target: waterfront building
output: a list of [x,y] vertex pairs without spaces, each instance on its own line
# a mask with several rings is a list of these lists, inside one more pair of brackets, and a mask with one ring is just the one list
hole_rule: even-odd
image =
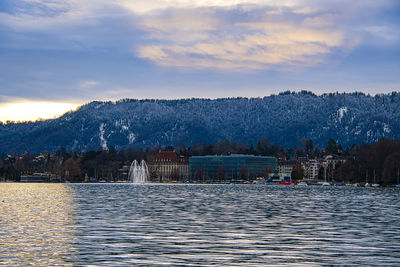
[[159,181],[169,182],[170,181],[178,181],[187,180],[189,176],[189,167],[188,160],[186,157],[178,155],[175,151],[161,151],[156,155],[155,155],[154,159],[148,163],[148,167],[149,171],[150,179],[155,179]]
[[54,174],[48,173],[32,173],[34,174],[21,175],[20,180],[20,182],[47,182],[56,181],[60,180],[60,177],[58,177]]
[[293,169],[293,162],[291,161],[284,160],[280,160],[278,163],[278,172],[279,180],[282,181],[291,181],[291,176]]
[[320,166],[320,163],[316,160],[309,160],[305,165],[304,167],[305,171],[305,177],[306,177],[310,180],[314,180],[318,178],[318,174]]
[[324,168],[328,168],[329,167],[333,169],[336,169],[336,165],[337,166],[346,162],[346,160],[342,158],[335,157],[331,155],[329,155],[325,157],[321,164]]
[[236,155],[222,156],[194,156],[189,158],[190,172],[190,176],[194,179],[200,181],[234,181],[238,180],[245,181],[252,181],[259,177],[265,177],[277,172],[277,158],[273,157],[246,155],[234,154]]

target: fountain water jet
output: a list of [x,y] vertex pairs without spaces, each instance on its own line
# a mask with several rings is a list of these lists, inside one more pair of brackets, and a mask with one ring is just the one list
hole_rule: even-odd
[[149,177],[149,173],[147,165],[145,161],[143,159],[140,164],[139,164],[137,160],[134,160],[131,165],[130,168],[128,176],[129,181],[133,183],[143,183],[147,182]]

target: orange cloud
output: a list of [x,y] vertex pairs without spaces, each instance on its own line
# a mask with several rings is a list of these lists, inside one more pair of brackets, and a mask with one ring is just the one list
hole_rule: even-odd
[[[289,19],[273,21],[269,18],[261,18],[257,21],[229,23],[211,13],[207,13],[207,18],[201,23],[197,20],[193,25],[193,32],[182,30],[178,25],[190,25],[191,17],[178,15],[174,17],[172,25],[168,19],[165,24],[153,22],[154,18],[142,24],[149,33],[149,44],[138,47],[138,56],[162,66],[184,68],[234,70],[253,69],[283,68],[301,66],[311,66],[322,63],[332,51],[331,50],[348,46],[348,41],[344,32],[328,23],[315,25],[318,21],[317,19],[311,20],[304,19],[298,23]],[[164,34],[176,37],[174,38],[163,38]],[[194,38],[191,34],[202,37]]]

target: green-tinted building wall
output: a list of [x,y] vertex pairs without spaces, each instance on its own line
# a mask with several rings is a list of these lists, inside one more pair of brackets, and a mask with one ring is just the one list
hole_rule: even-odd
[[253,180],[258,177],[264,177],[266,173],[274,173],[277,169],[277,158],[273,157],[246,155],[230,155],[228,156],[194,156],[189,158],[190,172],[192,179],[199,180]]

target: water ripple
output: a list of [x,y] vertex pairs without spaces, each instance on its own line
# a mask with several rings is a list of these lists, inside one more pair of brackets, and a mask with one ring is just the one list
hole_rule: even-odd
[[0,222],[1,230],[0,263],[6,265],[97,265],[110,266],[139,265],[228,266],[297,265],[303,266],[316,265],[400,265],[400,222],[399,189],[391,189],[332,187],[307,187],[239,185],[153,185],[113,184],[73,184],[69,185],[1,184],[0,189],[1,217]]

